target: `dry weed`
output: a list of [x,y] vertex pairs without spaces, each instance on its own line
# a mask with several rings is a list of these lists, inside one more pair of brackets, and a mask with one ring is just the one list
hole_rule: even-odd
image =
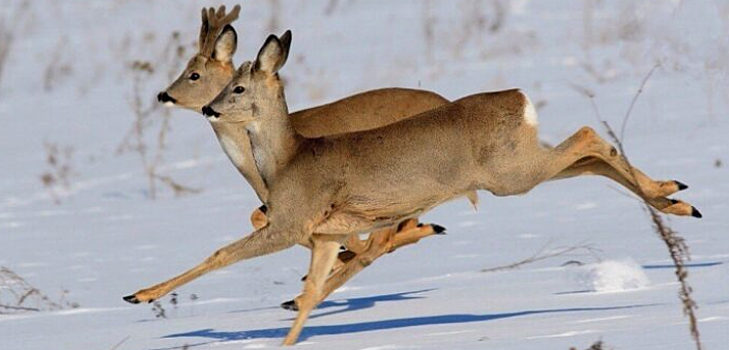
[[[492,272],[516,269],[524,265],[558,257],[569,256],[576,253],[580,253],[590,255],[594,257],[596,256],[597,249],[590,245],[582,244],[564,247],[558,247],[550,250],[551,242],[549,242],[543,246],[532,255],[526,258],[510,264],[491,268],[486,268],[479,271],[482,272]],[[576,261],[571,261],[568,263],[576,263]]]
[[49,311],[80,307],[77,303],[67,301],[65,297],[68,292],[65,289],[57,302],[52,300],[38,289],[32,286],[25,280],[9,269],[5,267],[0,267],[0,314],[13,314],[26,312]]
[[[682,304],[683,313],[689,319],[689,330],[697,350],[702,349],[696,314],[698,307],[691,295],[693,291],[688,282],[688,272],[685,266],[686,261],[690,260],[689,249],[683,237],[669,226],[665,222],[662,215],[646,201],[641,200],[644,208],[648,213],[655,231],[664,243],[674,264],[674,271],[680,286],[678,294]],[[619,136],[607,121],[602,118],[594,99],[595,93],[587,89],[576,87],[576,89],[589,99],[598,120],[604,127],[608,135],[617,146],[620,153],[630,168],[634,183],[638,183],[634,172],[624,148],[624,139],[626,127],[635,104],[642,93],[648,80],[660,65],[655,65],[645,76],[633,97],[622,122]]]
[[[132,92],[129,104],[134,116],[134,122],[117,148],[117,154],[128,152],[134,152],[139,156],[148,184],[148,194],[151,199],[156,199],[158,190],[156,185],[160,183],[165,185],[172,190],[175,196],[199,192],[200,190],[183,185],[174,180],[171,176],[162,174],[160,169],[163,164],[168,135],[171,130],[171,113],[153,98],[149,98],[151,89],[147,84],[157,74],[163,74],[156,70],[155,66],[151,61],[132,61],[129,67],[132,78]],[[184,46],[180,44],[180,33],[174,32],[170,37],[159,58],[163,66],[170,67],[164,76],[168,80],[172,79],[182,64],[185,54]],[[142,38],[147,45],[157,39],[151,33]]]
[[[608,350],[608,349],[604,347],[604,343],[601,340],[594,343],[589,347],[584,350]],[[571,347],[570,350],[579,350],[575,347]]]
[[50,169],[40,175],[40,179],[46,189],[56,204],[60,204],[62,193],[66,193],[71,189],[70,179],[77,174],[73,171],[72,160],[73,160],[74,148],[70,146],[64,146],[62,147],[55,143],[44,142],[44,147],[46,151],[46,165]]

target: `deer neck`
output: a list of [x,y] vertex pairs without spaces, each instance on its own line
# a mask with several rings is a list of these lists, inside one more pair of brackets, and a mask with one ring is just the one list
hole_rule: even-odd
[[251,146],[251,142],[248,136],[248,132],[244,124],[238,123],[211,123],[213,129],[225,153],[237,169],[249,183],[261,201],[266,205],[268,198],[268,187],[257,167]]
[[246,127],[256,165],[264,181],[270,183],[274,180],[279,171],[287,166],[290,161],[295,157],[300,145],[303,141],[303,137],[296,133],[288,114],[288,109],[284,101],[276,106],[254,108],[254,122],[249,123]]

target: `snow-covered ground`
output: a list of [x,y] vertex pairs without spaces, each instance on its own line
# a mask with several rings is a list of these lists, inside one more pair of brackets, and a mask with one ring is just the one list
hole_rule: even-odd
[[[0,81],[0,265],[9,268],[56,301],[61,293],[81,307],[49,312],[0,315],[0,349],[178,349],[182,347],[232,349],[277,347],[295,315],[277,306],[297,294],[308,262],[308,251],[299,248],[241,263],[201,278],[179,289],[178,306],[162,299],[167,318],[157,318],[149,305],[127,305],[120,297],[167,278],[199,262],[218,247],[251,231],[248,216],[260,203],[223,154],[206,120],[188,111],[173,111],[161,173],[203,192],[178,198],[162,183],[156,201],[149,198],[147,180],[136,152],[115,153],[133,122],[131,61],[151,61],[157,69],[140,86],[147,105],[170,80],[166,73],[173,61],[159,59],[174,30],[187,49],[197,37],[199,9],[219,2],[75,1],[32,2],[0,0],[0,26],[15,33]],[[700,208],[705,219],[671,218],[669,224],[686,238],[692,254],[689,280],[695,291],[702,338],[706,349],[725,349],[729,339],[729,216],[721,195],[729,194],[729,122],[725,113],[729,99],[729,1],[502,1],[500,6],[488,1],[302,1],[245,2],[237,27],[240,41],[237,62],[253,57],[268,32],[293,31],[292,55],[283,70],[290,107],[295,111],[367,89],[388,86],[421,87],[453,99],[476,92],[521,86],[539,106],[541,138],[555,145],[585,124],[601,130],[589,100],[578,90],[591,89],[602,117],[618,128],[641,80],[657,61],[661,63],[634,107],[624,143],[634,164],[658,179],[677,179],[692,187],[679,196]],[[498,198],[482,192],[480,209],[475,213],[465,199],[441,206],[421,219],[448,227],[448,235],[430,238],[378,260],[325,302],[311,317],[298,347],[310,349],[550,349],[585,348],[599,339],[615,349],[693,349],[667,252],[639,203],[603,178],[580,178],[543,184],[524,197]],[[74,149],[68,188],[57,187],[58,205],[40,179],[50,169],[44,142]],[[529,257],[546,245],[550,248],[587,244],[598,251],[543,260],[517,269],[485,273],[479,271]],[[563,264],[574,259],[586,265]],[[156,142],[150,130],[149,147]]]

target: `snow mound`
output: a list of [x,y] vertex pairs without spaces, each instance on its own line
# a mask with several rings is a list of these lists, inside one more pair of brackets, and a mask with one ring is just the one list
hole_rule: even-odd
[[613,292],[633,290],[648,287],[649,281],[641,266],[632,260],[628,259],[626,260],[610,260],[584,266],[585,271],[584,280],[587,285],[593,290],[597,292]]

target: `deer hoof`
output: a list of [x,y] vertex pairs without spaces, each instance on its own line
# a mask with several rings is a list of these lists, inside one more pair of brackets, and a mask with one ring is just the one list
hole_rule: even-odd
[[129,295],[123,297],[123,300],[132,304],[139,304],[140,302],[136,297],[135,295]]
[[292,311],[298,311],[298,307],[294,299],[280,304],[281,308]]
[[677,186],[679,191],[681,191],[689,188],[688,187],[688,186],[680,181],[674,180]]
[[699,212],[697,208],[692,206],[692,209],[691,216],[698,218],[702,218],[703,217],[701,213]]
[[435,234],[441,235],[445,235],[446,228],[442,226],[435,224],[431,224],[431,226],[433,229]]

